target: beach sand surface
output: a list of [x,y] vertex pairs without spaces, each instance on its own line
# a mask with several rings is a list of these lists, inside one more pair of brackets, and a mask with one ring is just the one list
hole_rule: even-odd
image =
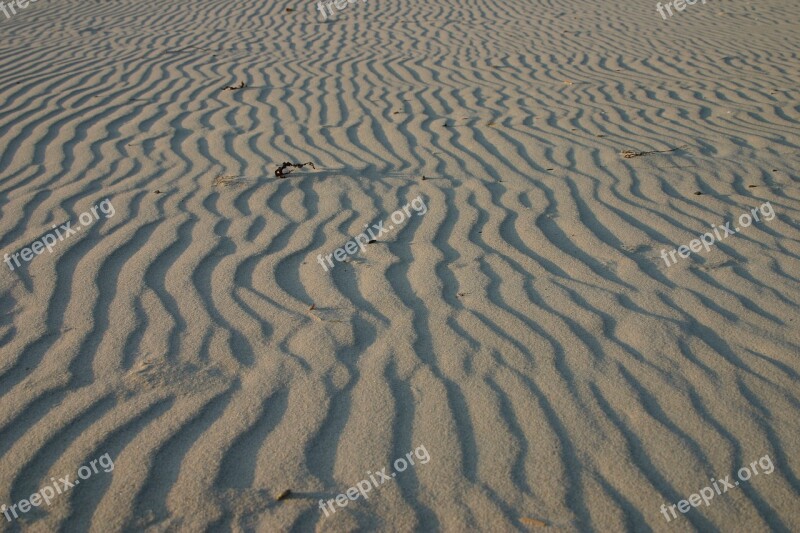
[[[0,518],[1,531],[471,531],[800,531],[800,202],[799,12],[796,1],[701,1],[663,20],[654,2],[358,0],[325,21],[312,1],[39,1],[0,21],[0,254],[17,254],[68,222],[79,229],[18,267],[0,266],[0,503],[15,504],[108,453],[114,464],[11,521]],[[729,475],[732,484],[742,467],[758,469],[753,477],[674,518],[661,512]],[[668,265],[661,255],[728,224],[741,230]],[[318,261],[380,222],[387,230],[331,268]],[[334,498],[383,469],[396,475],[341,507]],[[314,163],[278,179],[274,171],[283,163]],[[760,220],[739,224],[755,208]]]

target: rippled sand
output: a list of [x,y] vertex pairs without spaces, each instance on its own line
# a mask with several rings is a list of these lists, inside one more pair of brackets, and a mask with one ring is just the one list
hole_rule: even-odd
[[[38,531],[629,531],[800,531],[800,313],[800,120],[797,4],[787,1],[698,3],[664,21],[653,2],[359,1],[324,23],[313,2],[111,1],[39,0],[7,20],[0,13],[0,254],[14,254],[107,198],[115,209],[13,271],[0,264],[0,503],[13,504],[108,452],[116,465],[10,523],[0,516],[0,529]],[[668,523],[660,510],[768,455],[775,472],[759,475]],[[768,202],[776,214],[668,267],[661,255]],[[326,517],[319,505],[423,445],[431,456]],[[317,261],[419,196],[427,206],[326,272]],[[314,163],[279,179],[273,173],[283,162]]]

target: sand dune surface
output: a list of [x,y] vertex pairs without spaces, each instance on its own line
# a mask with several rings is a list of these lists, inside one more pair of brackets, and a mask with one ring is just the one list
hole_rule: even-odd
[[387,0],[351,1],[323,18],[315,2],[110,1],[39,0],[0,17],[0,256],[0,494],[2,531],[576,531],[800,531],[800,130],[798,38],[800,15],[796,2],[701,0],[663,19],[654,2]]

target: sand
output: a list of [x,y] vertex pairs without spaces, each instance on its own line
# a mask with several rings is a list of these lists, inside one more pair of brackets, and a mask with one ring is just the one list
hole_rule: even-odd
[[[115,464],[0,526],[7,531],[800,531],[800,317],[800,110],[798,106],[800,10],[790,1],[696,3],[664,21],[653,2],[358,1],[324,22],[313,2],[112,1],[39,0],[7,19],[0,13],[0,254],[19,254],[70,222],[75,231],[13,270],[0,264],[0,504],[16,505],[107,454]],[[668,266],[663,255],[755,210],[762,219]],[[729,475],[732,484],[742,466],[760,473],[673,518],[663,511]],[[318,261],[381,221],[373,241],[324,269]],[[394,474],[355,499],[335,498],[383,469]],[[282,178],[274,171],[284,163],[313,163]],[[408,206],[419,197],[425,214]]]

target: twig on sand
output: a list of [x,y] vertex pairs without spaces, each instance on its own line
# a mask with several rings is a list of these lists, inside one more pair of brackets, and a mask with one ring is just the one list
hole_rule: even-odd
[[286,171],[284,170],[290,167],[301,168],[305,166],[310,166],[316,170],[313,162],[303,163],[300,164],[288,162],[284,162],[282,165],[275,170],[275,176],[279,178],[286,178],[293,170]]
[[536,527],[546,527],[547,523],[540,520],[535,519],[527,517],[523,517],[519,520],[522,522]]
[[247,86],[244,81],[241,81],[239,86],[227,86],[221,89],[224,91],[227,90],[236,90],[244,88],[248,87]]
[[629,150],[625,150],[620,153],[624,158],[628,159],[640,156],[647,155],[655,153],[666,153],[675,151],[684,148],[689,145],[684,145],[682,146],[667,150],[660,150],[646,151],[640,152]]

